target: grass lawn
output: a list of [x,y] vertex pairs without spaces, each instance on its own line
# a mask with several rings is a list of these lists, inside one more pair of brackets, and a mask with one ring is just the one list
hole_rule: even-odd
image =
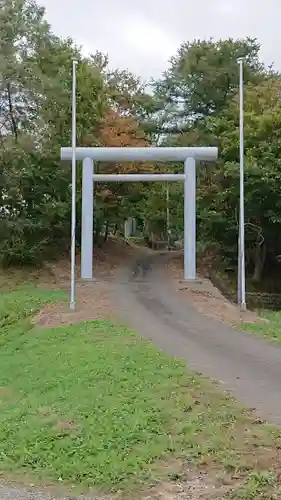
[[276,342],[281,343],[281,311],[275,311],[277,312],[269,311],[265,311],[260,315],[268,321],[254,324],[243,324],[242,328],[250,332],[258,335],[269,340],[272,340]]
[[32,328],[29,318],[44,303],[64,298],[59,294],[29,288],[0,295],[0,472],[4,475],[30,475],[39,480],[91,486],[105,490],[118,490],[135,491],[162,481],[178,481],[184,483],[191,475],[201,471],[206,472],[215,486],[224,493],[211,498],[243,500],[273,500],[281,497],[278,481],[281,442],[279,430],[258,421],[251,413],[220,393],[214,385],[188,371],[183,363],[167,356],[126,328],[106,321],[96,321],[52,329]]

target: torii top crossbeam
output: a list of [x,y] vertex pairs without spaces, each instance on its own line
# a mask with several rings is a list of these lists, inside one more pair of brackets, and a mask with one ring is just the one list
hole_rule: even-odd
[[[188,158],[193,158],[199,161],[216,161],[218,157],[218,147],[134,147],[77,147],[75,150],[75,154],[76,160],[83,160],[86,158],[90,158],[95,161],[114,162],[148,161],[163,162],[183,162]],[[72,160],[72,147],[61,147],[61,160]]]

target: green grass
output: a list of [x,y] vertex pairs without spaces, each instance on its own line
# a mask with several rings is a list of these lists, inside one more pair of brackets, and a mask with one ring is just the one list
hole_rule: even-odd
[[4,475],[27,474],[39,479],[99,487],[105,490],[148,487],[162,480],[184,481],[199,469],[207,472],[220,492],[226,482],[233,488],[219,498],[270,500],[277,487],[276,470],[280,454],[279,430],[256,421],[252,414],[219,392],[214,385],[188,371],[183,363],[159,352],[156,348],[125,327],[106,321],[97,321],[52,329],[32,328],[28,317],[47,302],[64,299],[63,294],[27,289],[0,295],[0,469]]
[[245,330],[260,336],[269,340],[274,341],[281,344],[281,311],[275,311],[277,312],[269,311],[264,311],[261,315],[266,321],[258,323],[248,324],[243,323],[241,327]]

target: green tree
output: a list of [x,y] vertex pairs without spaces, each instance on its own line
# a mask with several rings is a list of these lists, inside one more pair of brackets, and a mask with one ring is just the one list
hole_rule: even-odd
[[87,142],[87,135],[91,135],[92,142],[98,125],[98,118],[103,114],[104,94],[103,83],[98,70],[89,60],[83,60],[77,47],[69,40],[64,41],[53,35],[44,19],[44,10],[32,1],[19,0],[11,1],[6,0],[1,8],[0,17],[1,33],[0,37],[1,53],[0,65],[1,73],[0,99],[1,105],[1,150],[0,154],[1,170],[0,187],[1,209],[1,231],[0,242],[2,262],[33,262],[43,257],[45,250],[60,242],[61,249],[69,238],[70,204],[70,188],[71,172],[69,166],[61,164],[59,160],[59,147],[64,144],[70,144],[71,132],[71,63],[74,56],[80,59],[78,74],[78,140],[83,143]]
[[[2,263],[18,263],[35,262],[56,251],[68,248],[70,231],[71,163],[60,163],[59,152],[61,145],[71,145],[71,123],[72,61],[74,57],[78,60],[77,75],[77,146],[119,145],[137,145],[145,139],[134,112],[135,101],[143,91],[139,80],[127,72],[120,70],[113,72],[109,70],[107,57],[98,52],[86,58],[81,56],[81,50],[71,39],[63,40],[53,34],[44,19],[44,10],[33,1],[23,0],[5,0],[0,13],[1,74],[0,87],[1,110],[0,193],[0,209],[1,219],[0,250]],[[97,185],[96,221],[95,228],[98,234],[100,225],[115,217],[115,223],[121,224],[130,205],[127,186],[121,197],[122,186],[114,185],[108,194],[107,186]],[[81,197],[81,170],[78,164],[78,189],[77,206],[79,235]]]
[[[273,76],[267,78],[258,85],[249,84],[245,89],[245,224],[248,269],[252,274],[253,282],[260,282],[265,265],[268,269],[272,266],[277,267],[276,256],[280,254],[280,245],[281,203],[279,194],[281,179],[280,169],[281,165],[280,155],[281,151],[281,134],[280,77]],[[220,149],[220,159],[216,168],[211,174],[209,184],[201,185],[199,192],[199,217],[202,230],[207,237],[220,243],[223,249],[222,254],[228,258],[233,264],[237,259],[238,206],[239,200],[239,108],[238,95],[230,103],[228,108],[218,117],[210,118],[208,125],[209,135],[216,139]]]
[[215,41],[211,40],[199,40],[183,43],[178,52],[171,60],[171,65],[164,77],[155,83],[155,90],[167,104],[173,104],[170,111],[171,120],[175,119],[179,128],[181,127],[180,119],[188,127],[189,123],[208,116],[221,113],[235,94],[238,86],[238,70],[237,59],[244,57],[244,76],[245,82],[259,82],[265,72],[264,65],[260,63],[258,56],[260,47],[256,39],[247,38],[239,40],[232,39]]
[[17,140],[22,129],[27,129],[36,115],[43,89],[41,76],[37,66],[32,62],[33,54],[37,52],[39,45],[44,45],[50,37],[49,25],[43,20],[44,9],[40,8],[35,2],[22,0],[3,0],[1,4],[0,17],[0,90],[1,124],[0,135],[2,139],[11,134]]

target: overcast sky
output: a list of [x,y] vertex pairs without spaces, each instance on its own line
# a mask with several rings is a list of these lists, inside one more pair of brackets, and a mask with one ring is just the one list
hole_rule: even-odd
[[46,9],[46,16],[56,35],[70,36],[83,46],[86,53],[98,50],[108,54],[113,67],[128,69],[146,79],[160,75],[167,66],[169,58],[175,53],[181,42],[198,38],[257,37],[262,46],[261,57],[268,64],[274,62],[275,68],[281,70],[281,0],[275,0],[195,0],[66,0],[38,0]]

